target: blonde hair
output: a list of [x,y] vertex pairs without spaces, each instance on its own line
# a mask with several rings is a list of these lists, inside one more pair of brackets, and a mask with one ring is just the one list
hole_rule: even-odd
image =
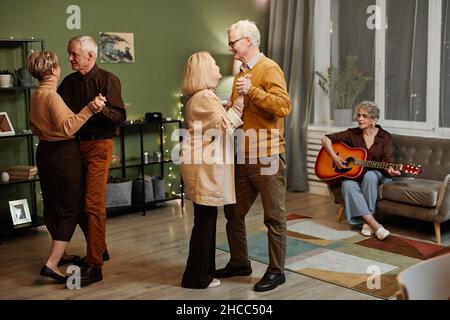
[[181,92],[185,95],[190,96],[202,90],[207,89],[215,89],[217,85],[217,81],[212,78],[212,68],[215,64],[215,60],[214,60],[209,52],[204,51],[192,54],[188,59],[185,65],[184,69],[184,73]]
[[49,51],[37,51],[30,54],[27,58],[27,65],[28,69],[32,76],[41,81],[47,79],[53,75],[53,69],[58,66],[58,59],[57,55],[53,52]]
[[356,106],[354,115],[354,119],[357,119],[358,113],[360,109],[364,109],[369,117],[375,120],[378,120],[380,116],[380,111],[376,103],[372,101],[362,101]]

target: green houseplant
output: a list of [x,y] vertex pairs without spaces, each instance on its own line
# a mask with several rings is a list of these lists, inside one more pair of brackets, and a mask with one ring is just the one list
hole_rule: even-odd
[[[317,71],[314,73],[319,77],[318,84],[329,97],[330,101],[330,105],[334,112],[334,124],[338,126],[347,126],[351,124],[352,112],[356,98],[364,91],[369,81],[373,78],[363,75],[358,71],[355,64],[357,57],[349,54],[345,59],[344,64],[341,68],[329,67],[327,74]],[[344,113],[337,110],[345,110],[343,117],[341,120],[341,114]]]

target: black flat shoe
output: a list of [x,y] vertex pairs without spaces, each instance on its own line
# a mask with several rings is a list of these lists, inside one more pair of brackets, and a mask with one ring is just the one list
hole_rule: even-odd
[[44,276],[49,277],[55,280],[59,283],[66,283],[67,281],[67,276],[63,276],[57,273],[45,265],[43,265],[42,269],[41,267],[40,275]]
[[64,259],[63,258],[59,260],[58,266],[60,266],[68,264],[74,264],[76,260],[77,261],[80,260],[80,257],[76,255],[72,255],[72,258]]

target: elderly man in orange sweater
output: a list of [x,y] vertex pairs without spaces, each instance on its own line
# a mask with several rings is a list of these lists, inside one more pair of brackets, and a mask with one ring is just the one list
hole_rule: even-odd
[[284,204],[286,188],[285,177],[285,160],[284,119],[292,109],[283,72],[277,64],[260,52],[260,33],[254,22],[242,20],[230,26],[228,33],[228,46],[235,59],[242,62],[241,72],[236,76],[230,101],[234,101],[240,93],[244,95],[243,129],[238,135],[238,154],[235,174],[236,196],[236,204],[225,206],[226,228],[231,257],[225,268],[216,270],[214,276],[220,278],[235,276],[249,276],[252,272],[248,254],[245,224],[245,217],[259,193],[260,194],[264,210],[264,222],[268,230],[269,265],[263,277],[254,287],[254,291],[270,291],[285,282],[284,270],[286,247],[286,221]]

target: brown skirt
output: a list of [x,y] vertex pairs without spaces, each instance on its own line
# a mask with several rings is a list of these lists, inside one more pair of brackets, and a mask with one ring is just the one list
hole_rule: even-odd
[[74,139],[59,141],[45,141],[41,140],[37,148],[36,159],[42,192],[44,207],[44,220],[48,230],[53,240],[66,241],[70,241],[82,212],[83,202],[82,164],[78,142]]

